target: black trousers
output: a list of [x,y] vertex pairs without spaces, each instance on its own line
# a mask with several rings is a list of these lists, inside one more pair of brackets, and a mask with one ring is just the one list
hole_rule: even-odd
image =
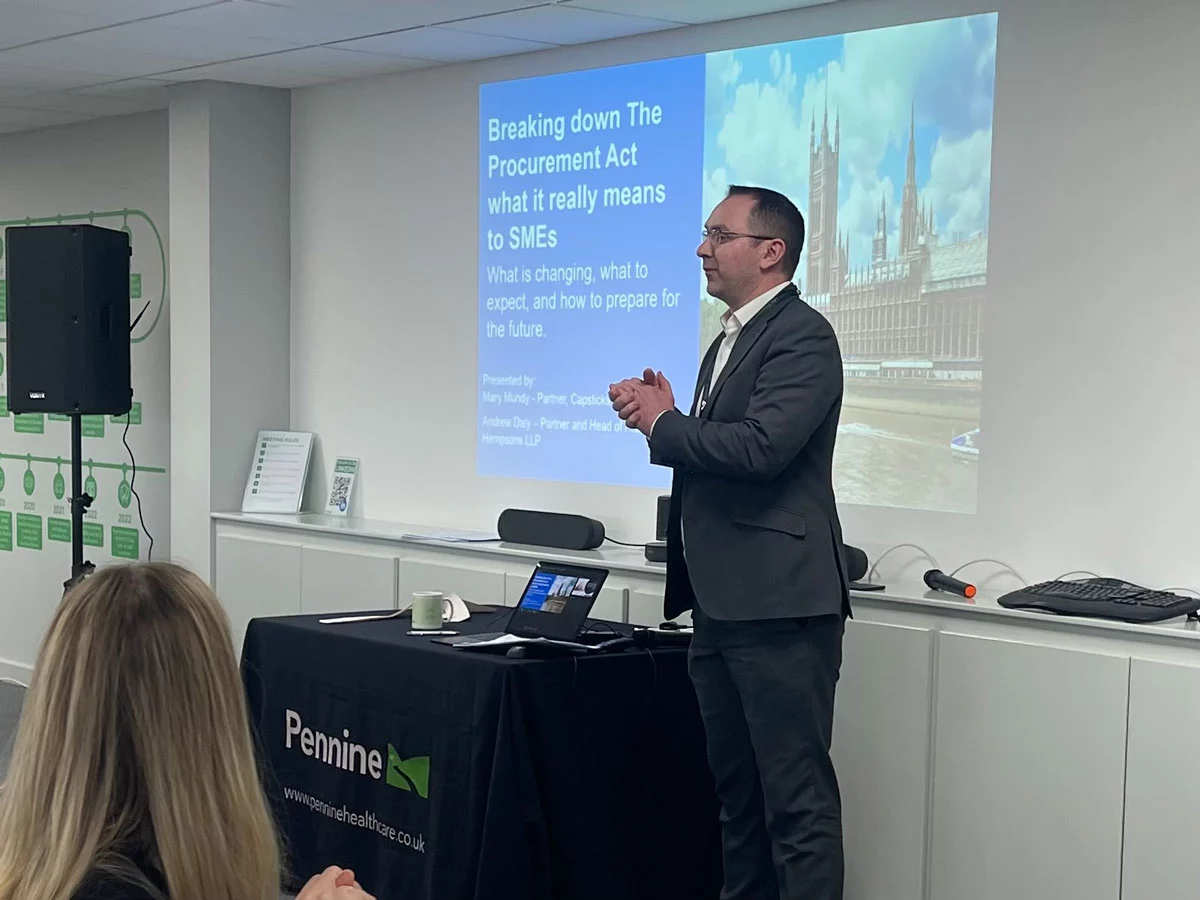
[[711,620],[698,609],[693,612],[694,631],[689,657],[689,667],[707,734],[708,755],[722,809],[724,880],[722,900],[842,900],[844,875],[840,793],[830,756],[835,690],[841,663],[844,618],[837,616],[743,622]]

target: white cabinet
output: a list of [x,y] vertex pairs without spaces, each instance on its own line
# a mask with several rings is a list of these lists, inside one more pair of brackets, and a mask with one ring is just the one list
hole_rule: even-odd
[[938,637],[930,885],[930,900],[1116,900],[1120,897],[1124,769],[1129,661],[1128,657],[944,632]]
[[663,594],[661,590],[656,591],[645,589],[637,588],[629,591],[628,604],[628,621],[632,624],[649,627],[658,626],[663,620]]
[[505,603],[505,573],[447,563],[405,560],[399,562],[398,597],[399,608],[410,606],[413,591],[439,591],[458,594],[463,600],[475,603],[500,605]]
[[530,573],[509,572],[505,574],[504,605],[512,608],[518,604],[530,579]]
[[930,629],[852,620],[847,623],[841,671],[836,697],[833,739],[833,756],[842,796],[846,870],[845,900],[923,900],[926,853],[934,634]]
[[303,546],[301,560],[301,611],[306,614],[392,610],[396,609],[397,595],[397,559],[393,554],[382,555]]
[[1147,661],[1135,658],[1131,662],[1126,782],[1125,833],[1122,900],[1195,900],[1200,894],[1200,876],[1190,861],[1200,842],[1200,755],[1200,667]]
[[628,589],[606,584],[599,593],[590,614],[590,618],[603,621],[623,623],[627,620]]
[[217,535],[215,542],[216,564],[216,590],[230,618],[235,648],[240,653],[247,625],[252,618],[297,614],[301,613],[301,570],[302,552],[300,544],[222,535]]

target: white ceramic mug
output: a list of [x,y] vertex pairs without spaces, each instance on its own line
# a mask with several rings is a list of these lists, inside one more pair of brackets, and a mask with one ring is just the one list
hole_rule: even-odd
[[412,630],[437,630],[443,627],[444,621],[444,597],[441,591],[417,591],[412,594]]

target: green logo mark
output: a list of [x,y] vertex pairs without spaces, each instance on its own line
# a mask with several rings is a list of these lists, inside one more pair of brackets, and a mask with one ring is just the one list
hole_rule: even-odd
[[429,756],[415,757],[405,760],[401,759],[394,747],[388,744],[388,761],[386,775],[386,783],[390,786],[401,790],[414,792],[423,799],[428,799],[430,764]]
[[403,759],[391,743],[387,743],[386,762],[382,751],[354,742],[348,728],[341,729],[341,733],[326,734],[305,726],[299,713],[292,710],[285,710],[285,747],[290,750],[294,748],[305,755],[325,765],[364,776],[427,800],[429,795],[431,763],[429,755]]

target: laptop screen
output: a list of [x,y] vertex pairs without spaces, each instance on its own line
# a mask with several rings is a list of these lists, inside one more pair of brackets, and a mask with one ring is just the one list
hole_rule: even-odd
[[525,636],[537,636],[566,640],[576,637],[582,628],[608,575],[607,570],[595,568],[560,564],[540,563],[526,586],[508,627],[509,633]]

